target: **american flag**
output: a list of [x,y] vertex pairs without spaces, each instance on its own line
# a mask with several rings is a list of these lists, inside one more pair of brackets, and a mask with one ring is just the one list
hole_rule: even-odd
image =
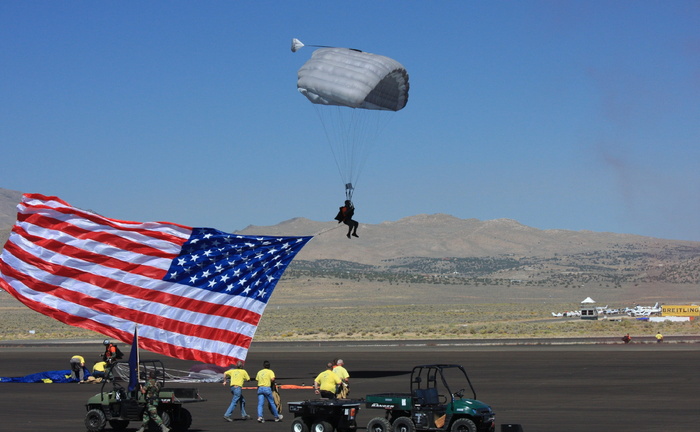
[[59,198],[26,193],[18,206],[17,220],[0,258],[0,286],[30,308],[64,323],[92,330],[122,341],[132,341],[135,323],[139,329],[139,348],[177,358],[195,360],[225,366],[245,359],[260,319],[274,289],[292,259],[312,237],[243,236],[206,228],[193,228],[166,222],[129,222],[109,218],[74,207]]

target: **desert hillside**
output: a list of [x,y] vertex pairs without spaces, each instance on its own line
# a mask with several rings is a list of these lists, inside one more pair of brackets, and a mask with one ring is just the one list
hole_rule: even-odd
[[[297,217],[273,226],[249,226],[238,233],[253,235],[314,235],[313,239],[291,264],[278,286],[256,337],[264,339],[337,337],[352,338],[385,338],[535,336],[566,334],[616,334],[623,330],[644,332],[643,324],[626,322],[616,325],[601,323],[592,327],[584,323],[552,324],[551,311],[572,310],[586,296],[616,307],[655,303],[680,304],[700,301],[700,242],[687,242],[611,233],[535,229],[508,219],[485,221],[458,218],[443,214],[412,216],[396,221],[360,226],[360,239],[345,238],[345,227],[332,222],[319,222]],[[89,332],[60,324],[25,307],[7,293],[0,291],[0,308],[6,324],[0,332],[0,339],[38,337],[85,337]],[[0,189],[0,234],[4,242],[14,221],[20,193]],[[697,326],[666,327],[665,333],[698,333]],[[37,333],[27,337],[28,328]]]
[[[669,240],[634,235],[585,231],[542,230],[526,226],[509,219],[487,220],[461,219],[445,214],[423,214],[377,224],[360,224],[359,237],[350,240],[345,237],[345,226],[332,222],[320,222],[298,217],[272,226],[250,226],[237,233],[249,235],[313,235],[314,239],[302,250],[290,268],[290,276],[346,278],[350,275],[371,280],[390,278],[398,282],[435,283],[435,277],[456,285],[493,284],[530,284],[571,287],[594,283],[618,287],[626,283],[636,284],[649,283],[700,284],[700,242]],[[0,189],[0,233],[3,244],[14,221],[16,204],[22,195],[18,192]]]

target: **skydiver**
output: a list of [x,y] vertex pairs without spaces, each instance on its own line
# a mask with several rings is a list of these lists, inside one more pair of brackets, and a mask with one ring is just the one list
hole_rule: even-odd
[[354,206],[350,200],[346,200],[344,206],[341,206],[337,215],[334,219],[338,221],[338,223],[345,223],[349,228],[347,236],[350,240],[351,236],[358,237],[357,233],[357,229],[360,223],[352,219],[355,210]]

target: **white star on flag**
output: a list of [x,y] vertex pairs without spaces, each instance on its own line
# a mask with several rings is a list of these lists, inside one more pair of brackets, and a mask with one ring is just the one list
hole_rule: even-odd
[[[0,287],[34,310],[68,324],[88,329],[124,341],[132,341],[134,324],[139,324],[139,347],[156,353],[225,366],[244,360],[262,314],[278,281],[293,258],[312,237],[254,237],[231,234],[208,228],[193,228],[166,222],[129,222],[108,218],[73,207],[58,198],[26,193],[18,207],[17,221],[0,257]],[[257,291],[251,291],[250,285],[261,286]]]

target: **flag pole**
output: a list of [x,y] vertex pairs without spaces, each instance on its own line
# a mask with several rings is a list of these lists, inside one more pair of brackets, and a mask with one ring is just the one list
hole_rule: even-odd
[[135,323],[134,336],[132,342],[132,346],[129,358],[129,382],[128,391],[131,392],[135,391],[139,385],[139,371],[140,363],[138,341],[138,328]]

